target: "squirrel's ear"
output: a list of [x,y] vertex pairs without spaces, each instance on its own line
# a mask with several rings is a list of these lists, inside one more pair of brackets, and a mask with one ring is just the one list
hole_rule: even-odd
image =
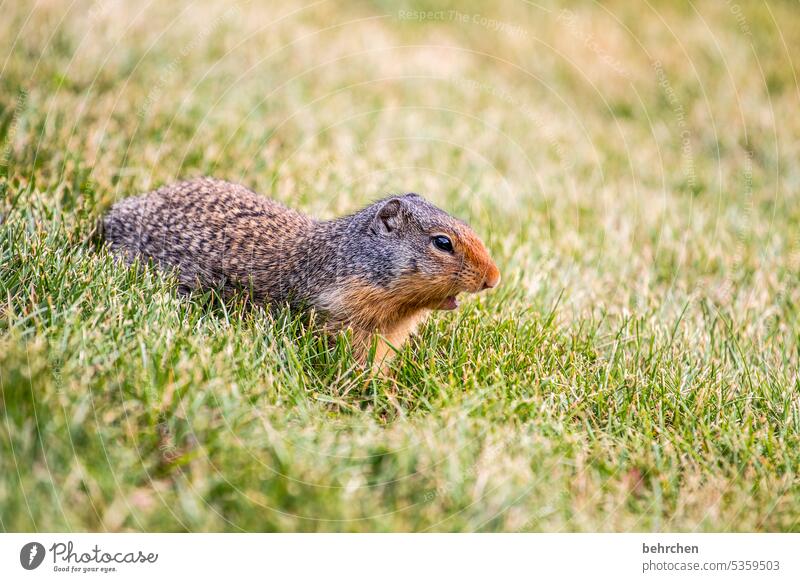
[[373,228],[376,232],[389,233],[397,229],[401,226],[403,218],[402,215],[402,201],[396,198],[392,198],[384,203],[379,209],[375,218]]

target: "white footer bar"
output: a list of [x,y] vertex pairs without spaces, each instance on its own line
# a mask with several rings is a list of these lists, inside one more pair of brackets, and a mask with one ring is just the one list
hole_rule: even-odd
[[769,580],[800,580],[800,534],[295,534],[0,534],[0,580],[137,580],[192,575],[267,580],[385,581],[432,580],[546,580],[550,579],[631,580]]

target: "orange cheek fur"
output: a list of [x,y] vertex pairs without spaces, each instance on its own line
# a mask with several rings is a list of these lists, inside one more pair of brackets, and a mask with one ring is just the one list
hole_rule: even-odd
[[328,320],[327,326],[330,331],[338,331],[348,328],[352,330],[354,347],[357,359],[364,361],[368,353],[375,334],[379,334],[375,363],[380,366],[392,350],[392,346],[399,349],[428,314],[429,310],[416,304],[408,304],[409,298],[419,297],[421,293],[426,291],[426,286],[418,281],[408,280],[399,280],[393,289],[376,288],[356,279],[343,284],[338,290],[319,306],[329,312],[338,312],[337,305],[346,305],[350,307],[350,313],[347,321]]

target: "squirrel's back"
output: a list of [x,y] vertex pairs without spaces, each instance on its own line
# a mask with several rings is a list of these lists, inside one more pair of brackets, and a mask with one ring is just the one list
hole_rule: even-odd
[[114,205],[104,219],[103,233],[111,248],[131,262],[138,257],[152,259],[165,268],[177,268],[183,290],[189,290],[201,287],[250,288],[258,299],[286,300],[287,286],[294,266],[303,250],[296,243],[310,231],[315,222],[305,215],[287,208],[240,185],[210,178],[202,178],[168,185],[140,196],[125,199]]

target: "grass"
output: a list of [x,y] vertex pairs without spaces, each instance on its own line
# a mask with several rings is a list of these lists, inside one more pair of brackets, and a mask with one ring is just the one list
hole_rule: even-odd
[[[0,295],[0,529],[86,531],[797,531],[800,527],[800,392],[798,388],[800,133],[797,74],[800,16],[792,2],[555,4],[324,2],[267,7],[254,2],[134,3],[6,3],[0,27]],[[323,218],[346,213],[388,192],[417,191],[470,222],[485,239],[504,275],[500,289],[467,300],[458,312],[438,314],[394,361],[390,378],[373,379],[355,369],[344,338],[331,349],[294,314],[253,312],[209,298],[180,298],[174,280],[145,266],[127,269],[88,243],[93,224],[113,201],[182,177],[204,174],[234,180]]]

